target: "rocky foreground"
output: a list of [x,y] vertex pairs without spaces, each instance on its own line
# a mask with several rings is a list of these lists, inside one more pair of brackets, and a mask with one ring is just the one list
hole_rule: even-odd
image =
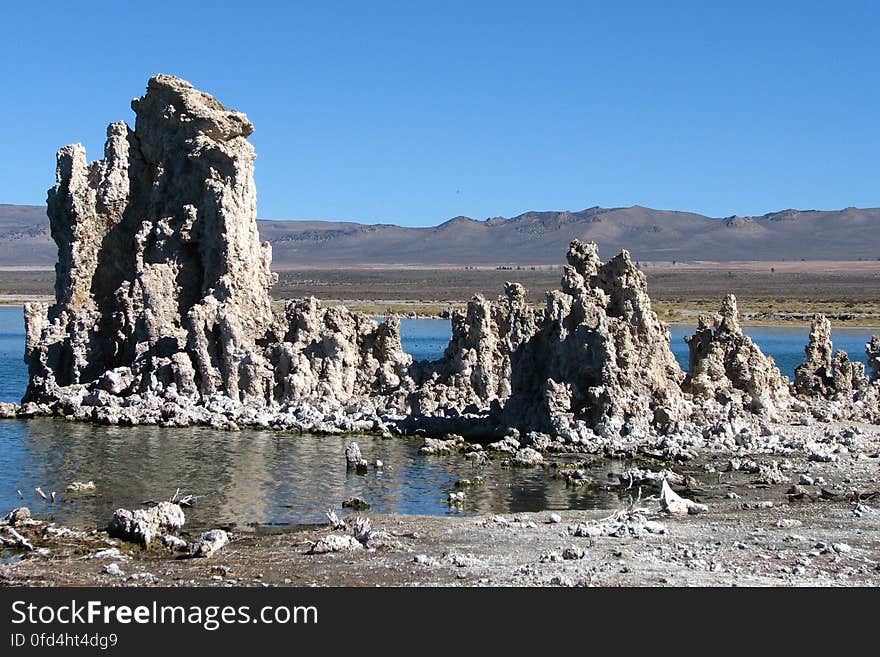
[[[0,537],[13,559],[0,566],[1,585],[195,586],[378,585],[427,586],[773,586],[875,586],[880,584],[880,432],[870,425],[833,425],[790,428],[788,440],[772,451],[750,455],[743,446],[701,455],[690,462],[674,464],[648,460],[610,478],[585,478],[576,463],[539,460],[530,467],[544,468],[547,477],[565,477],[570,486],[612,489],[620,493],[620,508],[597,511],[568,511],[461,517],[387,516],[354,509],[344,518],[330,511],[326,525],[290,529],[243,527],[188,532],[185,523],[185,504],[166,502],[142,511],[116,511],[106,530],[79,531],[32,518],[20,508],[0,522]],[[424,458],[446,458],[443,451],[467,447],[426,441]],[[469,485],[463,482],[449,502],[467,510]],[[467,482],[474,486],[489,470],[476,459]],[[515,453],[497,449],[483,451],[494,459],[515,459]],[[156,534],[148,538],[134,530],[139,523]]]

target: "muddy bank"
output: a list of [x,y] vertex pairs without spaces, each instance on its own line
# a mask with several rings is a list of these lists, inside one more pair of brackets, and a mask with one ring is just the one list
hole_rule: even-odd
[[[827,452],[777,449],[776,453],[750,453],[746,450],[717,451],[677,465],[647,460],[630,476],[571,481],[578,486],[603,486],[617,490],[621,504],[615,509],[458,517],[383,515],[364,510],[350,513],[347,526],[303,526],[287,529],[258,526],[229,527],[231,541],[209,558],[195,558],[154,541],[148,549],[97,531],[80,532],[20,522],[15,527],[35,547],[31,552],[8,548],[0,572],[0,584],[38,586],[83,585],[114,586],[399,586],[733,586],[876,586],[880,584],[880,442],[876,427],[826,425],[819,427],[789,429],[820,442],[828,432],[853,433],[848,447],[838,440]],[[682,496],[708,506],[704,513],[680,516],[662,512],[658,498],[663,477]],[[561,475],[550,454],[543,469],[548,478]],[[355,518],[369,519],[369,527],[355,526]],[[192,542],[196,537],[183,529],[180,538]]]

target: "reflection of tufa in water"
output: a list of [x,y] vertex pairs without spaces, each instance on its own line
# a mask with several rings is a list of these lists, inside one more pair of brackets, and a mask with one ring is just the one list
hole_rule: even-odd
[[[0,467],[0,510],[27,505],[37,514],[50,513],[60,523],[89,527],[104,526],[116,508],[134,509],[145,506],[147,500],[170,497],[177,486],[205,497],[186,509],[186,527],[194,535],[204,530],[247,523],[292,524],[325,522],[324,511],[331,505],[343,519],[342,502],[356,496],[372,504],[371,513],[441,515],[450,512],[444,498],[463,474],[483,484],[469,489],[467,514],[510,513],[548,509],[614,508],[619,504],[617,491],[569,489],[564,482],[547,477],[543,468],[502,468],[499,458],[477,470],[464,453],[429,459],[419,454],[421,439],[385,440],[378,436],[321,436],[246,430],[234,433],[203,428],[111,427],[39,418],[25,422],[0,422],[0,436],[4,445],[1,460],[16,467]],[[93,473],[97,494],[68,494],[65,503],[47,507],[33,491],[36,486],[60,490],[83,472]],[[371,464],[377,458],[387,464],[383,471],[364,476],[346,468],[345,447],[354,438]],[[604,479],[609,465],[599,463],[590,470],[592,477]],[[21,488],[25,499],[19,499],[15,488]]]
[[[509,283],[497,302],[477,296],[452,319],[452,339],[440,361],[415,363],[402,349],[398,319],[382,323],[340,307],[324,308],[313,298],[289,302],[281,313],[272,310],[268,291],[274,281],[269,245],[258,241],[250,120],[176,77],[160,75],[150,79],[146,95],[131,104],[137,115],[134,131],[121,122],[110,125],[104,159],[88,164],[80,144],[59,150],[55,187],[49,193],[49,218],[58,253],[55,305],[26,305],[26,356],[30,377],[22,415],[54,414],[107,424],[207,425],[228,430],[246,426],[331,432],[348,431],[455,433],[471,438],[509,438],[544,450],[563,444],[589,450],[616,449],[622,440],[645,446],[665,435],[678,436],[680,445],[662,443],[668,455],[689,453],[682,445],[698,446],[703,433],[693,422],[729,421],[733,417],[778,419],[811,410],[812,398],[795,399],[774,364],[740,331],[734,298],[726,299],[713,329],[705,319],[691,342],[692,356],[687,379],[670,351],[668,327],[653,313],[644,275],[625,251],[603,264],[595,245],[571,242],[561,290],[548,293],[544,310],[528,306],[523,286]],[[852,390],[835,389],[837,407],[820,406],[819,412],[875,419],[878,388],[854,376]]]

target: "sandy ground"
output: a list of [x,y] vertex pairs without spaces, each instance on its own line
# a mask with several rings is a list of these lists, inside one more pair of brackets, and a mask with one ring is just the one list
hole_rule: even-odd
[[[876,288],[880,278],[880,261],[843,262],[807,262],[755,263],[733,263],[643,264],[652,299],[657,302],[702,300],[733,293],[743,300],[797,300],[803,304],[822,302],[862,304],[876,302]],[[289,269],[278,271],[279,280],[271,292],[276,299],[314,295],[323,300],[385,300],[466,302],[475,292],[493,296],[501,294],[506,281],[522,282],[528,289],[534,302],[543,301],[546,290],[559,288],[562,271],[561,266],[513,269],[417,268],[367,268]],[[0,268],[0,297],[52,297],[54,285],[54,271]]]
[[[673,517],[659,511],[653,485],[621,491],[621,509],[561,512],[557,519],[548,512],[500,516],[438,517],[361,514],[389,535],[374,548],[309,555],[314,543],[334,532],[328,527],[300,527],[285,531],[261,527],[237,528],[231,543],[208,560],[175,556],[163,548],[142,549],[95,531],[79,537],[48,537],[44,531],[33,534],[34,546],[49,548],[43,555],[30,553],[0,567],[1,585],[196,586],[392,586],[878,586],[880,577],[880,429],[868,426],[858,446],[841,454],[838,463],[817,463],[797,454],[751,456],[757,464],[777,463],[784,476],[773,484],[743,469],[730,471],[731,454],[708,454],[673,469],[692,478],[677,488],[680,494],[709,505],[707,513]],[[123,558],[93,558],[97,550],[116,546]],[[803,475],[816,480],[788,494]],[[637,517],[624,513],[636,496]],[[645,531],[644,520],[659,522],[651,527],[660,534]],[[105,573],[109,563],[116,563],[121,572]],[[611,479],[592,483],[597,486],[617,485]],[[656,470],[664,464],[646,464]]]
[[[696,315],[716,312],[726,293],[736,294],[745,324],[762,325],[806,325],[813,313],[828,313],[836,325],[880,327],[880,304],[875,293],[880,279],[880,262],[793,262],[773,263],[643,263],[655,311],[665,322],[693,323]],[[522,282],[529,291],[529,302],[544,305],[546,291],[560,287],[561,267],[520,268],[519,269],[407,268],[292,269],[280,271],[278,282],[271,292],[275,301],[314,295],[328,305],[343,304],[353,310],[376,314],[391,312],[409,316],[437,316],[451,308],[462,308],[475,293],[494,299],[509,281]],[[0,305],[19,305],[28,301],[52,302],[54,272],[0,269]]]

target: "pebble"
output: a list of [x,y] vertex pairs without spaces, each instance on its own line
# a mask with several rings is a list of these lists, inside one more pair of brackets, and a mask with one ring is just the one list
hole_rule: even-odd
[[447,560],[455,566],[461,568],[469,568],[483,565],[483,561],[471,554],[452,554],[447,557]]
[[560,515],[556,513],[551,513],[548,518],[549,523],[552,524],[557,524],[562,522],[562,519]]
[[124,573],[119,566],[115,563],[111,563],[102,567],[102,572],[109,575],[114,576],[124,576]]
[[319,539],[309,550],[308,554],[324,554],[332,552],[336,552],[352,550],[359,550],[364,547],[357,539],[349,535],[331,534]]
[[584,550],[576,547],[568,547],[563,550],[562,555],[563,560],[578,560],[584,558],[585,554],[586,554]]
[[79,492],[94,491],[96,488],[95,482],[91,480],[87,482],[83,482],[75,481],[68,485],[65,489],[69,492]]
[[188,545],[187,541],[178,537],[168,534],[161,535],[161,540],[166,547],[176,551],[182,551],[187,549]]
[[122,554],[118,548],[114,547],[115,548],[108,548],[100,550],[88,556],[89,559],[100,559],[109,558],[126,560],[131,558],[128,555]]
[[667,534],[668,531],[667,526],[662,523],[655,521],[649,521],[651,520],[645,522],[643,526],[644,530],[651,534],[662,535]]
[[784,518],[777,521],[776,523],[776,527],[781,528],[785,528],[789,529],[799,527],[803,524],[800,520]]
[[206,558],[213,555],[229,543],[230,538],[228,533],[224,530],[220,529],[215,529],[203,533],[196,539],[190,547],[191,555],[195,557],[202,557]]
[[349,508],[355,510],[365,510],[370,508],[371,506],[367,501],[357,496],[353,496],[342,502],[342,508]]

